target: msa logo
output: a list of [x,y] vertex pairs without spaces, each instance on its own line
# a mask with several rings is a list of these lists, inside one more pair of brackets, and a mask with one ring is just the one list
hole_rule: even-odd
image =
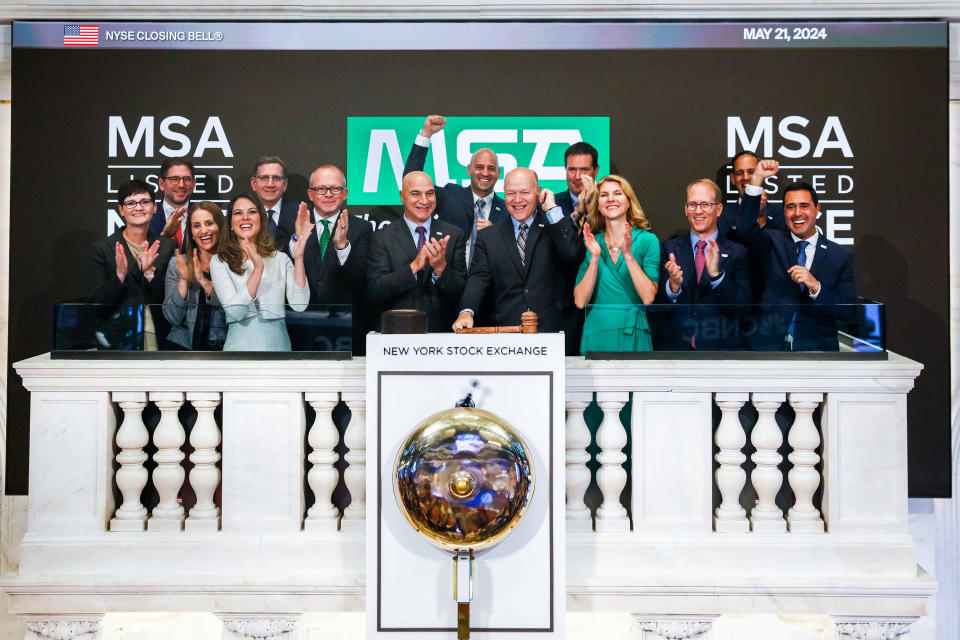
[[[207,118],[199,135],[195,134],[197,126],[191,127],[191,120],[181,115],[171,115],[160,120],[157,128],[155,116],[141,116],[135,127],[128,127],[122,116],[110,115],[108,122],[108,138],[109,158],[121,157],[121,148],[125,158],[142,157],[152,158],[155,154],[155,141],[158,133],[163,142],[156,152],[165,157],[185,157],[191,154],[196,158],[201,158],[207,151],[215,149],[220,151],[225,158],[233,158],[233,153],[219,117],[211,116]],[[196,135],[196,145],[194,146],[191,134]]]
[[[451,117],[443,130],[433,136],[423,169],[431,176],[439,187],[452,182],[468,186],[470,182],[466,171],[471,155],[477,150],[488,146],[497,154],[501,170],[501,177],[494,190],[502,194],[503,176],[515,167],[528,167],[537,172],[542,186],[558,192],[566,189],[563,155],[568,145],[585,140],[598,149],[601,174],[607,173],[609,165],[609,117]],[[399,205],[399,191],[405,162],[423,122],[423,117],[348,117],[347,177],[351,203],[362,205]]]
[[815,137],[816,141],[812,151],[812,158],[821,158],[827,150],[834,149],[839,150],[845,158],[853,158],[853,153],[839,118],[835,116],[828,116],[821,127],[813,126],[812,130],[807,130],[812,121],[802,116],[792,115],[781,119],[776,127],[779,139],[783,141],[774,152],[774,118],[770,116],[761,116],[751,134],[749,133],[740,116],[727,116],[727,156],[731,157],[736,153],[738,148],[752,151],[759,154],[763,158],[779,157],[792,159],[805,157],[811,154],[811,142]]

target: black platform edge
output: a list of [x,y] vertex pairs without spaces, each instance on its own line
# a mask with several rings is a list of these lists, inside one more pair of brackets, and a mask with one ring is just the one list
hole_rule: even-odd
[[89,350],[85,351],[50,351],[51,360],[143,360],[147,361],[170,360],[249,361],[340,361],[352,359],[352,353],[343,351],[319,352],[228,352],[206,351],[197,352],[183,351],[122,351]]
[[730,360],[763,361],[795,360],[806,361],[868,361],[889,360],[888,352],[832,352],[726,351],[649,351],[647,352],[588,352],[583,356],[587,360]]

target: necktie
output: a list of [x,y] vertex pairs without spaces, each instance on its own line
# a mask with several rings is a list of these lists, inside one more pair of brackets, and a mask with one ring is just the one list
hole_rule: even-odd
[[323,226],[323,230],[320,236],[319,241],[321,253],[321,257],[325,256],[326,249],[329,243],[331,237],[330,228],[330,221],[322,218],[320,221]]
[[519,232],[517,238],[517,244],[521,263],[525,268],[525,251],[527,235],[528,226],[525,222],[519,224]]
[[[797,251],[797,263],[799,266],[806,267],[806,249],[809,244],[806,240],[801,240],[796,243]],[[800,284],[801,291],[805,290],[805,285]]]
[[414,230],[418,233],[417,246],[418,253],[423,247],[426,242],[426,231],[423,226],[419,226]]
[[183,234],[182,236],[183,226],[178,226],[175,234],[175,238],[179,248],[182,250],[183,246]]
[[478,226],[477,225],[478,221],[484,218],[483,213],[485,206],[485,201],[481,199],[475,203],[475,212],[473,225],[471,230],[470,245],[470,250],[467,262],[468,268],[472,260],[472,256],[474,252],[478,230]]
[[276,237],[278,230],[278,226],[274,221],[273,217],[275,210],[271,209],[267,211],[268,222],[269,226],[269,230],[272,236]]
[[705,267],[705,248],[707,243],[702,240],[697,240],[695,247],[695,265],[697,277],[698,284],[700,280]]

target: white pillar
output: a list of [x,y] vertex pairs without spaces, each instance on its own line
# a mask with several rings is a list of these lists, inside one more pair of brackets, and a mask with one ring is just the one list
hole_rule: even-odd
[[222,640],[297,640],[302,634],[298,633],[297,625],[300,616],[293,614],[261,614],[216,614],[223,621],[223,629]]
[[150,400],[154,402],[160,411],[161,415],[159,423],[154,431],[153,438],[157,451],[154,455],[156,466],[153,472],[153,482],[159,496],[159,501],[152,511],[147,523],[147,529],[151,531],[179,531],[183,530],[184,512],[182,505],[177,502],[178,493],[183,485],[185,473],[181,464],[185,456],[181,449],[185,441],[185,432],[178,418],[178,411],[184,400],[184,394],[180,392],[150,392]]
[[627,443],[627,433],[618,415],[630,396],[625,392],[597,392],[597,401],[604,414],[603,420],[597,433],[597,444],[601,450],[597,458],[601,465],[597,473],[597,481],[604,500],[597,512],[596,530],[606,532],[622,532],[629,531],[629,521],[627,511],[620,503],[620,496],[626,484],[627,474],[622,464],[628,459],[623,450]]
[[776,496],[782,484],[782,475],[778,466],[783,458],[777,451],[782,443],[782,436],[775,420],[775,413],[785,399],[785,393],[752,393],[752,401],[758,412],[757,422],[752,431],[751,441],[756,449],[752,459],[756,466],[751,475],[751,480],[757,495],[757,502],[750,515],[751,529],[756,532],[774,533],[786,531],[786,522],[780,509],[775,503]]
[[101,636],[102,614],[82,615],[75,615],[51,616],[30,616],[25,618],[26,632],[23,640],[95,640]]
[[565,469],[566,491],[566,518],[568,531],[592,531],[592,520],[590,511],[584,500],[585,494],[591,479],[591,473],[587,465],[591,455],[586,451],[591,441],[591,435],[582,414],[591,401],[591,394],[579,393],[569,393],[566,397],[566,408],[567,414],[565,435],[566,439]]
[[339,393],[306,393],[306,399],[315,410],[316,418],[308,433],[308,443],[311,449],[307,459],[313,465],[306,477],[314,497],[314,504],[308,509],[304,525],[304,530],[319,531],[336,531],[338,526],[338,511],[332,502],[332,495],[339,478],[338,472],[334,465],[339,457],[334,450],[339,440],[339,434],[332,418],[332,412],[338,403]]
[[916,617],[902,618],[863,616],[833,616],[837,631],[837,640],[896,640],[909,632],[910,625],[917,619]]
[[788,433],[788,442],[792,449],[787,458],[794,465],[788,474],[788,481],[795,496],[795,505],[788,510],[787,519],[790,532],[824,533],[824,523],[819,511],[813,506],[813,496],[820,484],[821,478],[815,466],[821,459],[815,452],[821,441],[812,417],[813,412],[823,400],[823,393],[790,393],[789,401],[795,412],[795,420]]
[[632,614],[631,640],[710,640],[713,621],[716,616],[682,616],[678,615],[656,616]]
[[739,419],[739,410],[748,399],[748,393],[717,393],[715,400],[721,411],[721,419],[715,434],[715,443],[720,450],[715,456],[716,461],[720,466],[715,472],[715,480],[721,495],[721,504],[715,509],[714,531],[728,533],[749,531],[749,523],[746,516],[746,512],[740,504],[740,496],[746,481],[746,475],[742,465],[747,459],[742,450],[746,442],[745,433]]
[[215,420],[214,412],[220,401],[219,393],[188,392],[187,397],[197,412],[197,419],[190,433],[190,443],[194,450],[189,459],[194,465],[190,472],[190,483],[196,496],[196,504],[191,508],[184,527],[191,531],[217,531],[220,527],[220,510],[214,502],[215,491],[220,481],[220,469],[217,465],[221,458],[217,450],[220,440],[220,433]]
[[351,497],[351,502],[345,510],[341,522],[341,529],[363,529],[366,506],[365,494],[366,488],[366,408],[365,395],[360,393],[343,393],[343,400],[351,411],[351,418],[344,435],[344,443],[349,450],[345,455],[345,459],[349,466],[345,469],[344,480]]
[[141,493],[147,482],[148,476],[144,463],[148,458],[143,448],[149,440],[149,435],[142,418],[142,412],[146,404],[146,392],[115,392],[112,399],[119,404],[124,414],[123,421],[116,435],[116,444],[121,450],[116,459],[120,466],[115,475],[116,484],[123,497],[123,501],[110,522],[110,531],[144,531],[148,512],[140,500]]

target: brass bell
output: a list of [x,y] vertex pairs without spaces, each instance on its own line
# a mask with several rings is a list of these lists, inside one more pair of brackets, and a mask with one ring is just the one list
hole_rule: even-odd
[[454,596],[458,603],[458,636],[461,640],[469,637],[469,602],[472,596],[473,553],[496,544],[517,526],[531,502],[535,483],[531,452],[525,442],[504,419],[490,412],[470,407],[458,407],[434,414],[418,424],[402,443],[395,460],[393,479],[394,492],[401,511],[414,529],[437,547],[455,553]]

